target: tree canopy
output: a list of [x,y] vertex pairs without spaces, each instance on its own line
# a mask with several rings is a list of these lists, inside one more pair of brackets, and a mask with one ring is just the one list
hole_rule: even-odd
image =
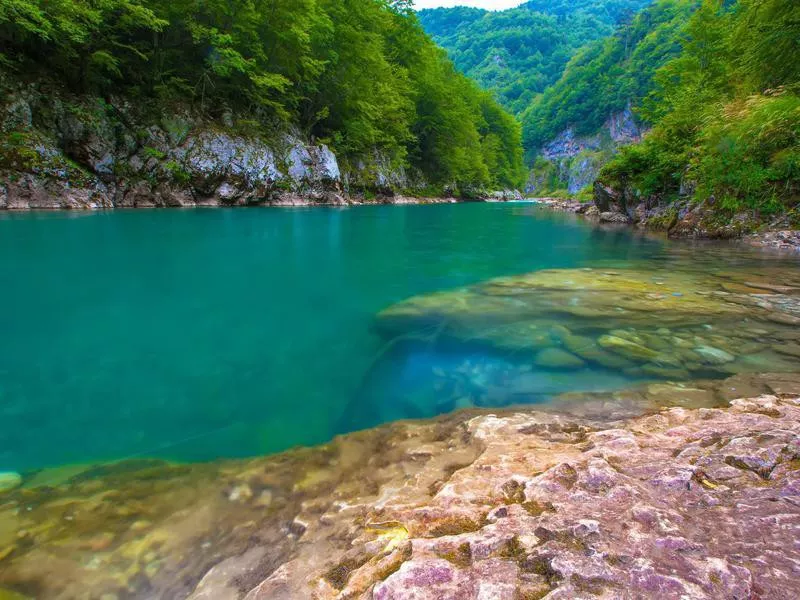
[[627,22],[633,15],[652,0],[533,0],[517,8],[503,11],[488,11],[464,7],[432,9],[420,11],[420,20],[426,30],[448,53],[460,70],[494,93],[500,102],[514,113],[522,113],[536,97],[559,78],[571,57],[586,43],[610,35],[617,24]]
[[656,72],[654,89],[643,104],[642,115],[655,125],[641,144],[624,148],[618,157],[605,167],[600,177],[608,184],[635,188],[641,193],[669,200],[678,196],[682,188],[694,188],[696,201],[712,201],[724,211],[734,212],[745,207],[768,214],[797,208],[800,194],[800,34],[800,4],[793,0],[741,0],[732,3],[721,0],[704,0],[681,36],[681,52]]
[[520,127],[491,98],[460,73],[422,30],[408,0],[0,0],[0,63],[20,76],[45,75],[58,78],[77,93],[122,94],[159,105],[188,102],[211,115],[234,109],[247,114],[266,127],[296,126],[315,139],[329,141],[346,161],[382,154],[397,165],[419,168],[431,182],[502,186],[517,185],[523,176]]
[[630,22],[620,25],[613,35],[590,44],[579,51],[567,66],[561,78],[536,99],[521,116],[525,147],[533,152],[569,126],[579,135],[595,134],[612,113],[621,111],[630,105],[636,106],[653,89],[653,78],[656,70],[681,52],[681,40],[686,23],[698,4],[695,0],[661,0],[634,17]]

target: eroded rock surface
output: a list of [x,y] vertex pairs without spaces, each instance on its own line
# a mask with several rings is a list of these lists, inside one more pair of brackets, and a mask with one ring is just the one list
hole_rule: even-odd
[[800,399],[796,393],[732,401],[730,408],[670,409],[628,421],[605,423],[563,415],[532,412],[455,415],[438,421],[398,424],[341,438],[324,448],[297,451],[266,459],[190,466],[140,462],[28,475],[22,488],[0,495],[0,587],[32,598],[71,598],[366,599],[665,598],[795,598],[800,590],[800,547]]
[[47,209],[86,209],[263,205],[293,206],[318,204],[339,205],[376,199],[389,202],[402,190],[424,190],[428,185],[421,173],[409,173],[393,164],[377,150],[354,166],[342,167],[331,149],[292,129],[266,131],[228,111],[217,122],[188,107],[177,107],[159,116],[120,97],[76,96],[50,81],[24,83],[0,75],[0,210]]

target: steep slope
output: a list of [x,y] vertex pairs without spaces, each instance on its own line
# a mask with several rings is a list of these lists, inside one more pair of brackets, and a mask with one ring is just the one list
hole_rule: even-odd
[[[23,174],[41,179],[42,188],[55,178],[72,185],[83,178],[92,185],[130,186],[167,184],[191,195],[203,192],[186,184],[194,173],[182,147],[186,139],[223,134],[230,140],[249,140],[264,152],[282,156],[282,147],[327,145],[337,155],[342,185],[369,191],[384,188],[390,180],[470,193],[485,187],[514,186],[520,179],[522,160],[519,127],[489,95],[460,73],[424,32],[407,3],[370,0],[238,0],[200,3],[188,0],[125,0],[118,2],[16,0],[0,3],[0,110],[0,168],[17,182]],[[291,168],[280,161],[256,161],[255,172],[244,177],[247,197],[255,201],[266,199],[293,177],[278,178],[267,165],[284,174]],[[92,139],[108,151],[90,160]]]
[[661,68],[655,76],[656,85],[642,112],[655,126],[640,144],[629,147],[602,170],[595,200],[603,208],[613,208],[679,235],[720,237],[740,234],[761,225],[800,227],[800,49],[796,43],[800,33],[800,5],[792,0],[740,0],[732,4],[717,0],[705,0],[687,25],[681,53]]
[[574,2],[535,0],[514,9],[494,12],[462,7],[424,10],[419,13],[421,24],[439,45],[446,49],[458,68],[485,88],[492,91],[504,106],[516,113],[523,111],[535,97],[558,79],[567,63],[576,50],[589,42],[611,34],[618,23],[629,21],[633,14],[649,4],[652,0],[579,0]]
[[628,24],[620,26],[614,34],[603,40],[597,41],[580,50],[570,62],[560,79],[541,94],[522,115],[524,143],[529,155],[534,161],[534,169],[529,184],[530,192],[551,193],[563,188],[574,194],[592,183],[602,165],[609,160],[618,146],[638,141],[647,122],[637,110],[654,86],[653,76],[661,66],[679,54],[686,22],[697,6],[696,0],[661,0],[640,13]]

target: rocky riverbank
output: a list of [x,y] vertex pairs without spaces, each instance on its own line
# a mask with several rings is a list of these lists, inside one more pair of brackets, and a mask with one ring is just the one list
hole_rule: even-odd
[[378,150],[358,160],[345,160],[326,145],[289,126],[271,129],[228,111],[214,119],[190,106],[173,106],[167,111],[139,105],[124,97],[93,97],[73,94],[53,82],[24,83],[0,70],[0,210],[93,210],[125,208],[249,206],[340,206],[370,204],[424,204],[456,202],[456,197],[498,202],[522,197],[515,191],[491,192],[467,185],[431,186],[421,172],[394,163]]
[[[662,232],[674,239],[711,239],[740,240],[752,246],[790,251],[800,251],[800,232],[785,218],[763,223],[753,214],[743,213],[728,219],[722,217],[708,205],[692,205],[688,203],[667,206],[659,205],[649,208],[644,204],[638,204],[633,210],[623,209],[617,200],[608,199],[587,203],[568,198],[536,198],[537,202],[552,210],[582,215],[603,224],[628,225],[654,232]],[[612,192],[602,188],[595,198],[606,196]]]
[[[761,376],[718,387],[722,391],[763,389],[762,395],[719,408],[673,408],[625,421],[614,420],[614,410],[605,410],[603,419],[524,410],[492,414],[462,413],[434,421],[402,423],[339,438],[327,446],[263,459],[188,466],[145,461],[40,472],[26,476],[20,488],[0,495],[0,593],[9,598],[164,598],[276,600],[353,598],[442,600],[599,597],[718,598],[788,598],[796,596],[800,518],[800,379]],[[697,407],[697,389],[675,389],[672,397]]]

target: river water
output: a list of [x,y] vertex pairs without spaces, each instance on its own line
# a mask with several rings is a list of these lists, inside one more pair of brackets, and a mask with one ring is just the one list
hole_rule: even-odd
[[[758,370],[763,362],[787,372],[800,358],[773,352],[775,344],[792,343],[793,315],[771,320],[771,329],[753,325],[747,341],[700,331],[741,323],[746,317],[704,305],[685,313],[695,330],[677,334],[684,305],[662,324],[657,313],[635,313],[652,321],[652,330],[637,332],[596,310],[595,301],[573,293],[598,280],[638,273],[626,284],[635,288],[646,273],[649,285],[666,286],[663,294],[636,287],[647,298],[671,302],[705,292],[696,287],[703,274],[728,277],[713,284],[720,293],[746,292],[754,299],[771,290],[746,285],[751,278],[791,287],[798,274],[799,260],[723,244],[688,245],[635,234],[627,229],[600,229],[587,222],[522,204],[470,204],[342,209],[120,211],[104,213],[31,213],[2,215],[0,229],[0,471],[30,471],[47,466],[147,457],[198,461],[259,455],[328,441],[335,435],[395,419],[425,417],[461,408],[545,402],[564,392],[613,390],[648,381],[722,377],[743,369]],[[524,323],[536,330],[536,344],[514,347],[517,326],[498,343],[496,329],[506,321],[480,322],[481,306],[462,325],[470,335],[445,335],[435,319],[452,318],[435,307],[431,335],[408,336],[429,318],[424,309],[402,324],[379,313],[412,297],[462,288],[462,296],[486,280],[546,270],[588,274],[570,280],[567,291],[551,284],[527,289]],[[620,362],[574,356],[571,335],[600,341]],[[684,357],[665,359],[658,340],[649,345],[636,336],[667,338],[686,348]],[[633,305],[610,306],[605,295],[603,310],[637,312]],[[742,357],[731,347],[748,342],[754,346]],[[444,305],[462,302],[456,295],[443,298]],[[676,272],[686,272],[689,279],[673,280]],[[565,312],[553,308],[562,303],[573,308]],[[644,352],[641,364],[629,355]],[[574,320],[592,317],[594,325]]]

